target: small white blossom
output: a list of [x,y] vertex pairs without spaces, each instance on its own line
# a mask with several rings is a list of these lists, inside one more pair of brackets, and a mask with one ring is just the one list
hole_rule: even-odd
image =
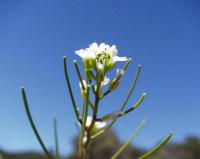
[[[94,124],[95,128],[99,129],[103,129],[107,124],[108,123],[104,122],[97,121],[96,123],[95,121],[95,126]],[[89,127],[90,126],[92,121],[92,117],[91,116],[87,116],[86,125],[86,127]]]
[[[104,71],[106,72],[112,69],[114,65],[117,61],[126,61],[129,59],[126,57],[121,57],[117,56],[118,51],[117,50],[115,45],[113,45],[111,46],[101,42],[99,46],[95,41],[94,43],[90,44],[88,48],[75,51],[76,54],[80,56],[83,60],[86,68],[88,70],[93,69],[91,68],[96,67],[98,71],[102,72]],[[88,61],[89,60],[91,61]]]
[[78,50],[74,52],[81,57],[83,59],[94,59],[95,57],[95,52],[91,51],[89,50],[91,49],[86,48],[88,49],[83,50],[85,49]]

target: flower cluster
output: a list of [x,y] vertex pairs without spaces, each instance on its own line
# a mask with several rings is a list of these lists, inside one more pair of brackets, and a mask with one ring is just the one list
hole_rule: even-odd
[[94,69],[99,71],[101,72],[105,72],[105,73],[111,70],[114,66],[117,61],[126,61],[129,59],[126,57],[121,57],[117,56],[117,50],[115,45],[110,46],[104,43],[102,43],[99,45],[96,43],[91,43],[88,48],[75,51],[76,54],[80,56],[83,60],[84,66],[86,70],[90,70]]

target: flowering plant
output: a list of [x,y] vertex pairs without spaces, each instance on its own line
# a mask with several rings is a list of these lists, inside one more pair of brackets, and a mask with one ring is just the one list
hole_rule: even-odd
[[[88,48],[75,51],[76,54],[82,58],[83,65],[86,78],[83,80],[81,73],[76,60],[73,62],[79,79],[79,83],[80,91],[83,101],[82,113],[79,109],[76,104],[69,78],[67,67],[67,59],[68,58],[64,57],[64,71],[67,85],[72,104],[76,117],[77,122],[80,126],[79,147],[79,155],[80,159],[90,159],[89,153],[91,148],[91,143],[94,142],[97,137],[107,132],[119,118],[126,115],[136,109],[144,100],[146,93],[143,93],[136,103],[132,107],[125,109],[128,101],[131,96],[137,82],[139,75],[141,71],[141,67],[142,66],[138,65],[136,73],[128,94],[119,110],[106,114],[102,117],[98,118],[99,103],[108,95],[117,89],[120,83],[121,78],[125,73],[129,65],[132,60],[131,58],[123,57],[118,56],[118,53],[115,45],[110,46],[102,42],[99,46],[97,43],[91,43]],[[31,125],[36,136],[48,159],[53,159],[52,155],[48,151],[39,134],[32,119],[29,109],[26,95],[24,87],[22,89],[22,95],[26,112]],[[116,159],[130,143],[141,129],[144,125],[145,121],[143,120],[133,134],[111,158],[112,159]],[[172,134],[171,132],[160,144],[139,158],[140,159],[144,159],[150,156],[160,149],[171,138]],[[117,62],[125,62],[124,67],[120,69],[117,69],[117,75],[111,80],[107,77],[107,73],[113,70]],[[55,158],[59,159],[58,147],[58,143],[56,119],[54,123],[56,150],[56,154]],[[106,92],[105,89],[106,85],[108,85]],[[93,94],[93,98],[91,97]]]

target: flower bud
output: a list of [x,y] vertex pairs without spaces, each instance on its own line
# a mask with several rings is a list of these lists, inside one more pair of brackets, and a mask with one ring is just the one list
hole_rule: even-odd
[[106,62],[104,70],[106,72],[111,71],[115,65],[115,63],[114,63],[109,60],[109,61]]
[[93,69],[95,65],[95,63],[94,59],[90,58],[86,59],[83,60],[84,67],[86,71],[89,71]]
[[113,91],[118,87],[119,83],[119,79],[117,78],[116,78],[110,82],[109,89],[111,91]]

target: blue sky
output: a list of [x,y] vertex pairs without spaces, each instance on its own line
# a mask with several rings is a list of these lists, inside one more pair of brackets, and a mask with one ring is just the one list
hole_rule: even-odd
[[[200,118],[199,96],[200,92],[200,61],[200,14],[199,10],[200,4],[198,0],[117,0],[98,0],[94,1],[90,0],[58,1],[53,0],[45,1],[25,1],[0,0],[0,6],[0,128],[0,147],[9,150],[19,151],[26,150],[41,150],[27,121],[20,92],[21,85],[26,88],[32,114],[36,124],[46,144],[51,148],[53,147],[52,119],[57,116],[58,122],[61,150],[63,154],[70,153],[72,146],[72,137],[78,133],[74,122],[75,117],[68,94],[63,73],[62,57],[66,55],[69,60],[68,64],[70,76],[77,99],[77,103],[81,103],[77,78],[72,61],[76,58],[81,66],[81,59],[74,54],[75,50],[87,47],[90,42],[105,42],[109,44],[116,44],[120,55],[132,57],[133,61],[123,79],[119,89],[103,102],[100,108],[100,115],[118,109],[129,89],[137,64],[142,64],[142,73],[133,96],[127,105],[132,106],[144,90],[148,95],[146,99],[140,108],[126,117],[120,119],[114,127],[122,141],[129,137],[136,126],[144,118],[148,119],[145,127],[138,136],[134,143],[142,147],[150,148],[170,132],[174,131],[173,141],[180,142],[189,134],[200,136],[199,122]],[[121,63],[117,67],[122,67]]]

